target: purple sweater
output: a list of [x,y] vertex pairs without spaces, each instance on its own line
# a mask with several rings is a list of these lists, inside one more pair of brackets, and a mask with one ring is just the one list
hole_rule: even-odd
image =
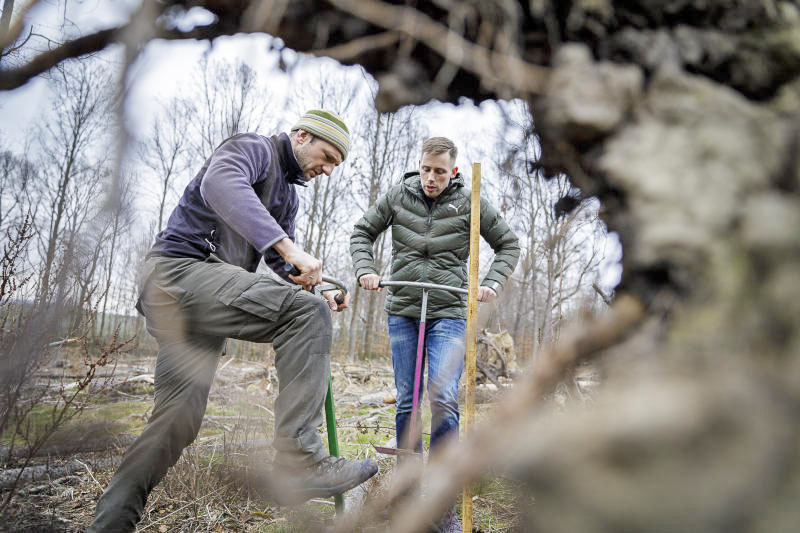
[[295,217],[299,206],[295,185],[305,185],[304,177],[292,150],[290,140],[285,133],[270,137],[266,137],[253,133],[245,133],[228,138],[215,150],[195,177],[187,186],[177,206],[170,215],[166,228],[157,235],[149,255],[194,258],[204,261],[212,252],[224,261],[254,272],[262,254],[269,267],[286,279],[285,262],[271,246],[287,236],[294,241]]

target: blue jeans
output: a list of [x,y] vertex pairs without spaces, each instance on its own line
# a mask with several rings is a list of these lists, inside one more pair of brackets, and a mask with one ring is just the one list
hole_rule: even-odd
[[[430,446],[432,450],[446,437],[454,435],[457,439],[459,426],[458,383],[462,372],[465,347],[465,319],[440,318],[426,321],[422,371],[420,378],[419,399],[421,404],[424,382],[423,378],[426,358],[428,365],[428,390],[432,414]],[[395,381],[397,392],[396,433],[399,447],[412,440],[405,433],[411,417],[418,336],[420,321],[413,318],[389,314],[388,321]],[[420,429],[419,405],[415,427],[418,434]],[[422,451],[422,441],[418,439],[414,448],[418,451]]]

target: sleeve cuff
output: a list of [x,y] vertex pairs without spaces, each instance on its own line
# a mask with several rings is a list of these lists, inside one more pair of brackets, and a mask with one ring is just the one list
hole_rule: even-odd
[[361,268],[356,271],[356,281],[357,281],[363,276],[369,274],[377,274],[377,272],[373,269],[365,268]]
[[263,254],[276,243],[288,237],[287,233],[282,233],[282,234],[276,237],[260,248],[259,253]]
[[502,285],[501,285],[497,282],[493,280],[484,279],[480,284],[482,286],[486,286],[492,289],[499,295],[502,289]]

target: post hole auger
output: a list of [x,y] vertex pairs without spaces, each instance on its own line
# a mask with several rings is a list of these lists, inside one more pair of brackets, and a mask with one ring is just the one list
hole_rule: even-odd
[[[425,337],[425,331],[428,291],[433,290],[443,290],[467,295],[469,290],[458,287],[423,282],[403,281],[385,281],[381,280],[378,286],[383,287],[397,286],[422,288],[422,300],[415,367],[414,384],[412,399],[412,409],[408,435],[409,442],[412,442],[411,451],[403,449],[399,447],[395,448],[380,446],[372,446],[378,453],[394,455],[401,455],[414,454],[413,450],[416,444],[416,419],[419,403],[419,388],[422,372],[422,356]],[[397,439],[402,437],[398,434]]]

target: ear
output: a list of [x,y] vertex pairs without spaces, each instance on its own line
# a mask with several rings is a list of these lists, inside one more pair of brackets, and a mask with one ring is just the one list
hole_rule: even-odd
[[310,137],[310,133],[305,130],[301,129],[299,129],[296,134],[296,140],[297,144],[301,145],[308,141]]
[[418,165],[421,169],[421,160],[418,160]]
[[452,172],[451,176],[454,177],[456,176],[458,169],[458,167],[457,166],[452,169]]

